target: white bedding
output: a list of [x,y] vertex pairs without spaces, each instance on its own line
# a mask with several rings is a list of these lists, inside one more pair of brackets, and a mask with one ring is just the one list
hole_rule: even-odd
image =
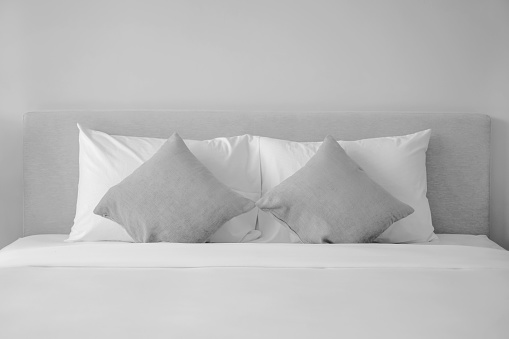
[[323,245],[278,244],[192,244],[66,243],[56,235],[27,237],[0,251],[0,338],[331,338],[506,338],[509,334],[509,252],[485,247],[449,245],[401,245],[379,244]]
[[459,245],[466,246],[483,247],[504,250],[501,246],[491,240],[485,235],[477,235],[455,234],[437,234],[437,238],[429,242],[423,244],[438,245]]

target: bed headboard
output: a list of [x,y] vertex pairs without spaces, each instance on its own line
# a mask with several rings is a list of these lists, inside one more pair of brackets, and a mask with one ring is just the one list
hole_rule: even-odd
[[78,122],[92,129],[118,135],[145,136],[167,138],[176,130],[185,139],[209,139],[214,137],[252,134],[298,141],[321,141],[327,133],[344,140],[407,134],[430,128],[432,132],[427,158],[428,193],[434,226],[437,233],[489,234],[490,119],[487,115],[451,113],[332,112],[292,112],[170,111],[61,111],[57,112],[28,112],[24,118],[24,235],[51,233],[69,233],[74,218],[78,179]]

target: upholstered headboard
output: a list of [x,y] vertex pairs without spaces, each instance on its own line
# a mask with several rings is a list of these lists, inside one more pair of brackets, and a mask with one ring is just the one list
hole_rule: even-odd
[[33,112],[25,114],[24,123],[24,235],[51,233],[69,233],[74,218],[78,180],[78,122],[92,129],[103,131],[110,134],[168,138],[176,130],[185,139],[208,139],[213,137],[252,134],[299,141],[320,141],[327,133],[344,140],[407,134],[430,128],[432,133],[427,159],[428,195],[435,229],[437,233],[489,234],[490,119],[487,115],[471,114],[361,112],[323,112],[317,113],[283,112],[130,111],[72,111],[68,112]]

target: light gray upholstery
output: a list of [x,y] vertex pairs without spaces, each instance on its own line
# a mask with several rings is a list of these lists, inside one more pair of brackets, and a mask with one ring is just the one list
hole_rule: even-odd
[[251,134],[298,141],[320,141],[329,133],[338,139],[351,140],[364,138],[407,134],[430,128],[432,132],[427,158],[428,193],[435,231],[441,233],[487,234],[489,229],[490,118],[486,115],[472,114],[363,112],[283,112],[256,112],[116,111],[72,112],[34,112],[25,114],[24,127],[24,235],[51,233],[68,233],[72,225],[75,211],[78,177],[78,130],[75,123],[111,134],[168,138],[173,132],[178,132],[184,139],[207,139],[220,136]]

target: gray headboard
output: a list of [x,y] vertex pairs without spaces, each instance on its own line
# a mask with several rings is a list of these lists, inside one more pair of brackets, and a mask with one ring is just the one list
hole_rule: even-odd
[[67,112],[37,112],[27,113],[24,118],[24,234],[68,233],[72,225],[75,211],[78,177],[78,132],[76,123],[111,134],[168,138],[176,130],[185,139],[208,139],[213,137],[252,134],[299,141],[321,141],[327,133],[339,139],[352,140],[364,138],[407,134],[431,128],[432,134],[427,156],[428,193],[436,233],[489,234],[490,119],[487,115],[471,114],[361,112],[252,112],[128,111],[71,111]]

